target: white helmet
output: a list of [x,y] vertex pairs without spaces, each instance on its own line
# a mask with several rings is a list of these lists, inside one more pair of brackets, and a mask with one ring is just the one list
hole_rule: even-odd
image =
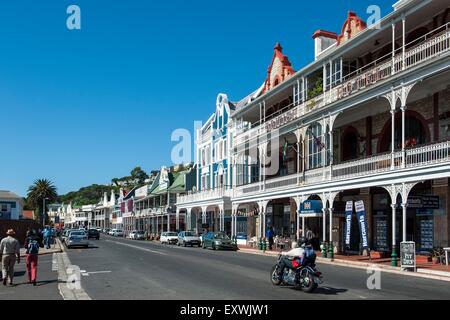
[[291,245],[292,250],[293,249],[298,248],[298,243],[295,241],[293,241]]

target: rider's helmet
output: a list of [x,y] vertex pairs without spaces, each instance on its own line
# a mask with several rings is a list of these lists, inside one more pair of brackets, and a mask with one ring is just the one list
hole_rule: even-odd
[[306,246],[309,242],[307,238],[303,237],[302,237],[298,240],[298,244],[301,248],[302,247]]

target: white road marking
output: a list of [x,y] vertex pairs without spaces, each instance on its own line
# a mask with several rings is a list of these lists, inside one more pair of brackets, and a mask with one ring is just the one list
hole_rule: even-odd
[[144,251],[158,254],[163,255],[168,255],[165,253],[160,251],[150,250],[152,249],[142,248],[142,247],[129,244],[127,244],[115,241],[107,240],[104,241],[110,242],[124,246],[126,246],[140,250]]
[[83,272],[82,273],[83,276],[88,276],[94,274],[101,274],[110,273],[113,271],[102,271],[86,272],[85,271]]

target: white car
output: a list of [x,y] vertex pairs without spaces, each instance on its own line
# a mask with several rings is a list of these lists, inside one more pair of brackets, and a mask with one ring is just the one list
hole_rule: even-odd
[[145,233],[144,231],[140,231],[134,230],[128,236],[129,239],[136,240],[145,240]]
[[117,237],[123,237],[124,235],[123,231],[119,229],[114,229],[113,233],[112,231],[112,236]]
[[108,231],[107,234],[111,236],[113,236],[115,231],[118,229],[112,229]]
[[67,246],[68,249],[72,247],[83,246],[83,247],[88,248],[89,247],[89,243],[87,234],[84,231],[80,230],[76,230],[70,232],[65,242]]
[[161,244],[177,244],[178,240],[178,234],[175,232],[163,232],[161,235],[160,240]]

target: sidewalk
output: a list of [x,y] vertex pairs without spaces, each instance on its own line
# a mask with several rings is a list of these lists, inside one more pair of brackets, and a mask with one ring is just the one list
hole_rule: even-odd
[[[374,259],[370,260],[369,257],[357,256],[349,256],[335,255],[335,258],[332,260],[328,258],[323,258],[320,256],[320,252],[317,252],[317,262],[320,263],[354,268],[365,269],[369,267],[373,267],[375,265],[384,272],[394,273],[409,276],[433,279],[435,280],[450,281],[450,266],[441,265],[437,265],[430,263],[417,264],[417,272],[405,271],[398,267],[392,267],[390,264],[390,258]],[[280,251],[262,251],[257,249],[244,246],[239,246],[239,251],[245,253],[277,257]]]
[[[44,255],[48,255],[50,254],[62,252],[61,246],[60,245],[58,241],[55,241],[55,244],[52,244],[50,249],[42,248],[39,249],[39,256]],[[26,257],[26,250],[25,248],[21,248],[20,251],[20,255],[22,258]]]

